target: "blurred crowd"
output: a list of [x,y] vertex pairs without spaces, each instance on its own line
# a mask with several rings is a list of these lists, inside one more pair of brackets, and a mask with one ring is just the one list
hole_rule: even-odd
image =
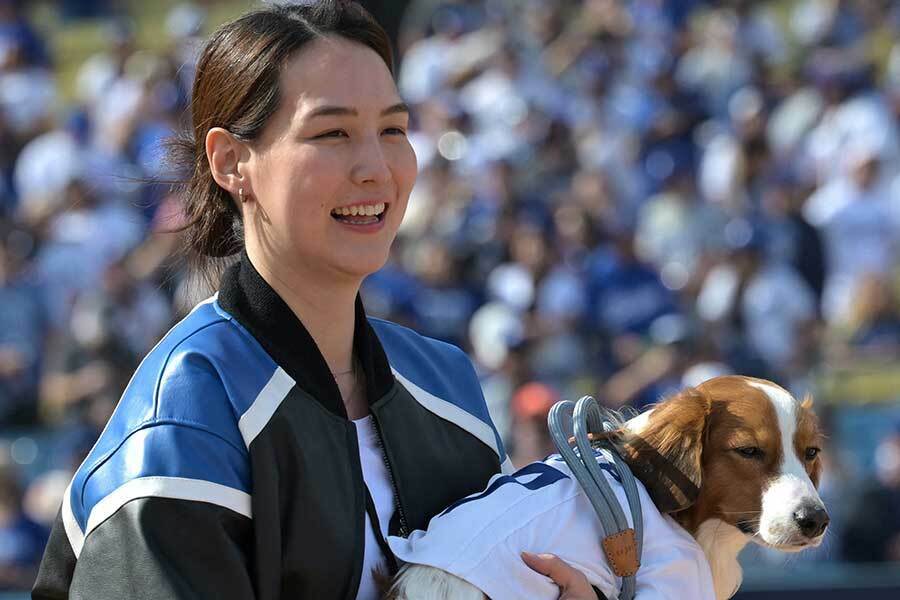
[[[900,4],[886,0],[556,0],[412,0],[398,40],[398,87],[414,113],[410,136],[419,160],[419,176],[391,261],[363,284],[367,310],[465,348],[477,364],[491,411],[517,465],[550,452],[544,421],[554,401],[590,393],[612,408],[639,409],[675,391],[718,374],[737,373],[773,379],[799,396],[816,390],[821,374],[855,364],[900,370]],[[29,18],[24,1],[0,0],[0,429],[0,590],[27,586],[69,475],[97,437],[141,357],[205,292],[178,256],[180,205],[165,182],[180,176],[165,167],[166,139],[185,125],[194,63],[208,24],[204,3],[179,3],[165,16],[166,48],[151,52],[137,45],[134,23],[123,12],[103,20],[106,46],[79,66],[72,90],[65,94],[56,78],[60,58]],[[855,561],[900,560],[900,416],[874,448],[870,472],[849,474],[836,453],[830,454],[822,495],[840,499],[834,535],[818,556]],[[110,7],[88,1],[59,3],[64,19],[95,17]]]

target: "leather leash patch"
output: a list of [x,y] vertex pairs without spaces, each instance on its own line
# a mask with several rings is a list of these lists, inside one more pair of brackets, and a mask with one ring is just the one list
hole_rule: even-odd
[[608,561],[614,573],[620,577],[628,577],[636,574],[640,565],[637,555],[637,549],[634,529],[630,528],[618,533],[607,537],[602,540],[602,546]]

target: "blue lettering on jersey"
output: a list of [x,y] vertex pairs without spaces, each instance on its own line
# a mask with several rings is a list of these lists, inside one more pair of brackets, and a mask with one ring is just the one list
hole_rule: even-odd
[[[596,461],[599,468],[607,473],[611,476],[620,484],[622,483],[621,477],[615,467],[611,463],[607,462],[607,459],[599,448],[594,448],[593,451],[595,459],[599,458],[603,459]],[[549,460],[564,462],[564,460],[560,454],[553,454],[548,457]],[[577,448],[575,450],[576,455],[581,456]]]
[[[503,475],[495,479],[483,493],[464,498],[452,504],[438,516],[446,515],[456,508],[464,504],[484,497],[492,493],[504,485],[512,483],[533,491],[551,485],[556,482],[569,477],[557,469],[541,462],[536,462],[528,465],[511,475]],[[538,477],[526,482],[522,482],[517,479],[538,473]]]

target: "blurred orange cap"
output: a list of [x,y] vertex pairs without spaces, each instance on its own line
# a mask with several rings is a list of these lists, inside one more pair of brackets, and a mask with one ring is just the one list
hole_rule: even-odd
[[512,396],[511,405],[513,414],[520,418],[533,418],[538,417],[545,418],[554,404],[560,399],[557,391],[545,384],[537,382],[531,382],[521,386]]

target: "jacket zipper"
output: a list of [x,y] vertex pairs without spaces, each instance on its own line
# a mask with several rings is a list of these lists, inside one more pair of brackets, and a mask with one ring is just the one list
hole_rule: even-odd
[[391,550],[381,530],[377,512],[370,490],[366,487],[366,509],[373,529],[373,533],[380,548],[384,556],[388,563],[389,575],[394,576],[398,571],[398,566],[396,557]]
[[373,421],[377,435],[377,443],[386,467],[394,498],[394,503],[399,515],[400,525],[400,537],[407,538],[410,532],[401,502],[396,482],[391,464],[387,456],[383,440],[380,424],[373,411],[372,413]]

